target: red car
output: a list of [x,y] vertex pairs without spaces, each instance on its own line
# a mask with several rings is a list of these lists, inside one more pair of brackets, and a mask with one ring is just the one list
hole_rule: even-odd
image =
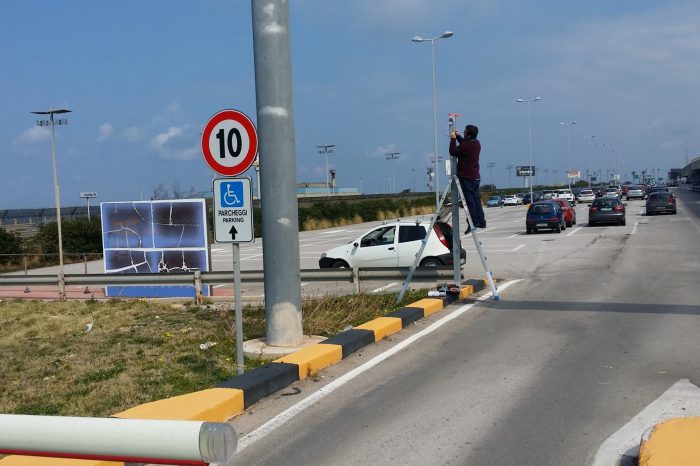
[[559,204],[564,214],[564,219],[567,227],[571,227],[571,226],[576,224],[576,212],[566,199],[556,198],[557,199],[551,199]]

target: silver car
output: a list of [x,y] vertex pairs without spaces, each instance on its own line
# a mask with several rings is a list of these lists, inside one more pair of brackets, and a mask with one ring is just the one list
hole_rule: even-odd
[[636,198],[640,199],[644,199],[645,197],[645,190],[643,186],[635,185],[631,185],[628,189],[626,194],[626,198],[629,199]]

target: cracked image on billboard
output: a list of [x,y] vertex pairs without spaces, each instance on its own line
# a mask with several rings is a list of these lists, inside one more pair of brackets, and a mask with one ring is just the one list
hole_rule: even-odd
[[[204,199],[197,200],[175,200],[120,202],[106,202],[101,204],[104,259],[105,273],[112,274],[135,273],[152,274],[185,273],[209,270],[207,247],[207,231]],[[185,285],[159,286],[154,285],[132,286],[114,286],[107,286],[107,296],[138,297],[193,297],[195,293],[194,285]],[[210,293],[207,285],[203,291],[206,296]]]

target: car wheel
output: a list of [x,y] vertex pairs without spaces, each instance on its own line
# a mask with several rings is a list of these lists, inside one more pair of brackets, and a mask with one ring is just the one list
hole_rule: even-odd
[[530,235],[532,233],[532,229],[528,228],[526,230],[526,234]]
[[595,222],[589,220],[588,225],[590,227],[594,226],[595,224]]
[[338,260],[334,262],[331,267],[334,268],[338,268],[340,269],[345,268],[349,268],[349,266],[345,261],[341,260]]
[[626,219],[624,219],[620,221],[620,224],[621,226],[625,226],[626,224]]
[[677,210],[675,209],[673,209],[672,212],[672,214],[677,214]]
[[428,258],[423,260],[420,264],[421,267],[439,267],[443,265],[441,261],[439,259],[433,258]]
[[555,229],[556,233],[561,233],[562,229],[562,227],[561,223],[558,223]]
[[576,225],[577,221],[576,223],[576,217],[574,216],[572,220],[572,224],[575,225]]
[[573,225],[573,220],[570,222],[566,222],[566,227],[572,227]]

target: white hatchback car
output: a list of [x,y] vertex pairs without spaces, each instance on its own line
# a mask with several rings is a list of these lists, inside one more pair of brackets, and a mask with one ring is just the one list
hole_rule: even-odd
[[505,195],[503,202],[503,205],[517,205],[521,203],[521,201],[518,197],[518,196],[514,194],[512,195]]
[[[320,268],[348,268],[409,267],[413,264],[431,221],[418,219],[413,221],[393,221],[374,228],[346,244],[329,250],[322,254],[319,263]],[[419,266],[426,267],[436,267],[453,264],[452,245],[453,238],[451,225],[445,222],[438,221],[434,225],[420,260]],[[460,264],[464,265],[466,261],[466,251],[460,247]]]
[[564,199],[565,199],[572,205],[576,204],[575,203],[575,197],[573,193],[570,189],[560,189],[556,191],[555,198]]
[[579,193],[579,195],[577,199],[578,202],[584,203],[584,202],[588,203],[592,203],[595,199],[596,197],[594,193],[591,189],[582,189]]

